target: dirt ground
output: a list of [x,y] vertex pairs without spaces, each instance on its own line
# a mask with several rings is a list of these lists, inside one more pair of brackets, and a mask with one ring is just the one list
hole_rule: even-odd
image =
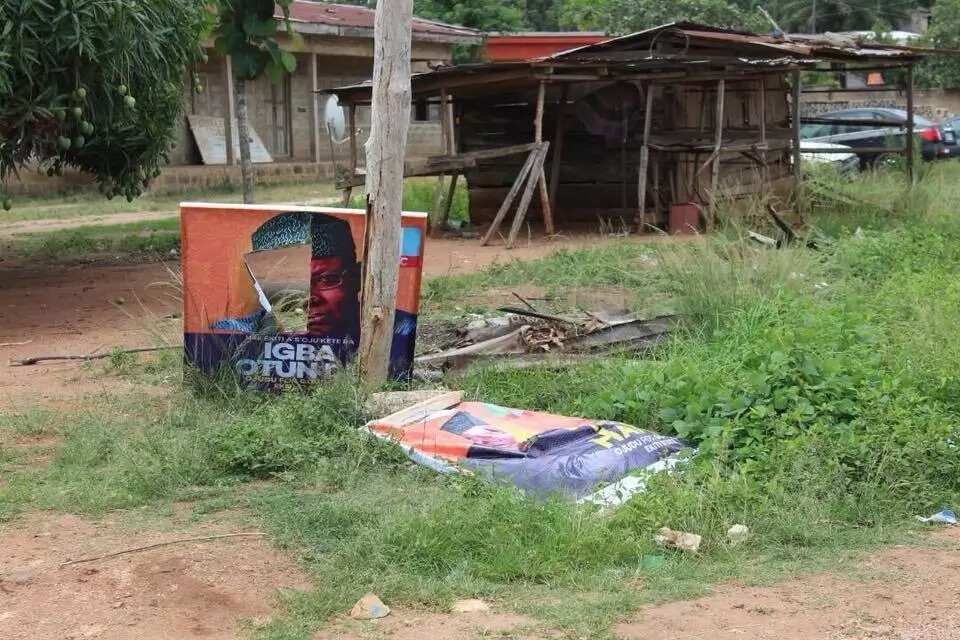
[[269,617],[278,589],[307,589],[310,582],[291,559],[269,547],[260,537],[244,537],[180,544],[93,562],[60,567],[60,563],[173,539],[215,535],[237,531],[237,524],[228,530],[225,523],[208,523],[161,532],[136,529],[109,519],[94,523],[75,516],[38,513],[0,529],[0,637],[6,640],[131,639],[183,640],[187,639],[228,640],[239,636],[241,620],[254,624]]
[[[825,573],[798,577],[771,587],[722,586],[708,597],[650,607],[638,613],[633,620],[614,627],[616,635],[625,640],[708,640],[730,638],[745,640],[865,640],[871,638],[898,640],[954,640],[960,636],[960,527],[955,526],[933,534],[932,540],[941,544],[934,548],[894,547],[875,554],[838,574]],[[853,571],[860,579],[845,578],[844,573]]]

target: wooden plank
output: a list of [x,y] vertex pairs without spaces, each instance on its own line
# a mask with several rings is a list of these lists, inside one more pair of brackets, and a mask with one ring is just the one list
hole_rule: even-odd
[[761,161],[761,176],[763,184],[766,185],[769,181],[769,168],[766,148],[767,142],[767,106],[766,77],[761,77],[759,81],[760,117],[760,135],[761,151],[760,155]]
[[802,88],[801,85],[801,75],[800,71],[794,71],[792,75],[792,102],[791,107],[792,141],[793,171],[795,183],[795,188],[799,188],[801,183],[802,176],[800,142],[800,135],[801,115],[800,104]]
[[651,131],[653,104],[653,88],[649,83],[646,87],[646,97],[643,130],[643,136],[638,173],[638,207],[636,223],[640,231],[645,230],[646,224],[645,214],[646,204],[647,177],[649,158],[649,139]]
[[321,144],[321,120],[319,100],[319,71],[318,54],[312,53],[310,57],[311,91],[311,100],[312,104],[311,115],[311,127],[313,159],[314,163],[319,163],[321,160],[321,154],[320,150]]
[[400,260],[401,222],[405,148],[410,119],[411,100],[410,77],[413,0],[393,0],[379,3],[376,10],[374,32],[374,58],[370,140],[366,147],[369,182],[366,189],[368,203],[364,239],[361,300],[361,324],[358,353],[358,365],[361,383],[369,388],[383,384],[388,376],[393,335]]
[[914,136],[914,90],[913,65],[909,65],[906,70],[905,85],[906,83],[907,115],[906,132],[907,136],[905,153],[908,179],[911,186],[915,185],[916,179],[916,172],[914,147],[915,143]]
[[524,220],[531,200],[534,188],[538,181],[538,177],[542,177],[544,163],[549,147],[549,142],[544,142],[535,159],[534,164],[531,169],[531,174],[529,178],[513,221],[507,241],[506,246],[508,249],[512,249],[516,241],[517,236]]
[[481,246],[487,245],[492,237],[497,231],[517,194],[527,178],[539,153],[539,148],[531,151],[516,178],[510,190],[504,199],[493,220],[487,231],[481,240]]
[[447,137],[446,136],[447,144],[446,149],[448,154],[455,155],[457,148],[457,142],[455,130],[455,120],[453,102],[449,94],[445,97],[446,107]]
[[[232,127],[226,128],[226,119],[214,116],[187,115],[187,122],[196,142],[202,163],[209,165],[218,165],[231,164],[231,156],[235,161],[239,156],[239,134],[237,120],[232,121]],[[270,163],[274,161],[254,128],[248,123],[248,138],[250,146],[251,158],[252,163]],[[230,145],[226,144],[228,132],[232,139]]]
[[436,236],[442,228],[439,219],[441,215],[441,209],[443,205],[443,198],[445,183],[445,175],[441,173],[437,176],[437,180],[434,191],[432,208],[429,218],[429,224],[431,235]]
[[722,79],[717,82],[717,97],[715,131],[715,147],[714,152],[715,154],[711,183],[710,199],[708,209],[708,216],[706,227],[708,232],[712,231],[716,214],[717,194],[719,182],[720,156],[720,151],[723,145],[722,136],[723,136],[725,97],[725,80]]
[[[554,225],[549,194],[547,188],[544,167],[545,155],[539,164],[539,172],[536,177],[538,182],[546,236],[554,235]],[[546,83],[542,80],[538,86],[535,121],[535,142],[539,144],[543,142],[543,119],[545,104],[545,97]]]
[[[348,111],[348,126],[350,130],[350,165],[347,186],[343,189],[341,198],[343,206],[347,206],[350,201],[352,193],[352,186],[357,177],[358,154],[357,145],[356,111],[357,106],[350,103]],[[357,185],[364,184],[365,178],[357,183]]]
[[[232,60],[229,55],[224,57],[225,109],[227,115],[224,119],[224,140],[232,140],[236,134],[234,133],[236,116],[235,97],[234,81],[232,69]],[[236,154],[232,144],[225,144],[225,161],[228,166],[236,163]]]
[[378,424],[396,427],[402,427],[414,422],[425,419],[429,414],[459,405],[463,398],[463,391],[451,391],[420,402],[391,414],[380,419],[371,421],[368,425]]
[[556,202],[557,189],[559,185],[561,164],[562,164],[562,154],[566,129],[566,113],[568,94],[568,85],[563,85],[561,89],[561,95],[557,113],[557,119],[554,137],[552,141],[553,149],[550,184],[549,185],[549,199],[552,204]]
[[533,149],[538,148],[539,144],[535,142],[525,144],[508,146],[461,153],[454,155],[443,155],[431,156],[427,158],[427,163],[444,163],[454,161],[458,159],[484,160],[497,158],[512,155],[518,155],[522,153],[527,153]]
[[438,226],[441,230],[445,226],[450,214],[458,180],[460,176],[458,173],[454,173],[451,177],[442,206]]
[[[451,141],[452,129],[449,125],[449,112],[447,108],[449,98],[446,87],[442,87],[440,93],[440,101],[439,105],[441,125],[441,145],[447,155],[452,155],[452,148]],[[440,221],[445,183],[445,174],[441,173],[437,178],[434,194],[434,198],[429,223],[431,235],[437,235],[442,227]],[[407,175],[406,166],[403,174]]]

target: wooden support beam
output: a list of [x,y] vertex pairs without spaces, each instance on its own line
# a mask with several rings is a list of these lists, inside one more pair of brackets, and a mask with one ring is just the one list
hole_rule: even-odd
[[516,241],[518,234],[526,215],[532,196],[534,187],[543,177],[543,171],[545,159],[549,148],[549,143],[544,142],[535,159],[533,167],[512,224],[506,245],[507,249],[512,249]]
[[706,227],[707,231],[712,231],[716,215],[716,208],[718,196],[720,158],[720,152],[722,148],[722,141],[724,121],[725,91],[725,79],[720,79],[717,84],[717,96],[715,128],[715,141],[714,154],[716,154],[714,159],[711,183],[711,188]]
[[310,57],[311,91],[312,108],[311,111],[311,120],[312,146],[313,162],[318,164],[321,160],[321,124],[319,85],[319,71],[318,54],[311,52]]
[[802,178],[800,139],[801,113],[801,73],[799,70],[792,73],[792,101],[791,108],[793,175],[795,183],[795,188],[799,189]]
[[[538,164],[538,171],[535,175],[539,188],[546,236],[554,235],[554,225],[550,199],[546,183],[544,164],[546,151],[543,151],[541,160]],[[535,122],[535,142],[539,144],[543,142],[543,118],[544,112],[546,83],[542,80],[538,86]]]
[[557,118],[554,137],[551,143],[553,147],[553,152],[549,190],[549,200],[552,206],[555,204],[560,181],[560,172],[562,164],[562,154],[566,129],[566,112],[569,86],[565,84],[561,88],[561,95],[558,105]]
[[649,141],[651,130],[653,106],[653,87],[649,83],[645,87],[646,95],[643,130],[643,134],[638,173],[638,206],[636,223],[640,231],[645,231],[647,224],[645,215],[646,203],[647,179],[649,156]]
[[539,147],[539,143],[529,143],[489,149],[485,149],[452,155],[447,155],[431,156],[427,158],[428,163],[441,163],[453,161],[459,159],[485,160],[497,158],[510,155],[517,155],[523,153],[527,153],[532,150]]
[[490,226],[481,240],[481,246],[487,245],[500,226],[522,186],[526,182],[535,161],[539,153],[539,147],[530,151],[526,160],[516,178],[510,190],[501,205]]
[[236,161],[233,143],[233,124],[236,118],[235,94],[234,81],[232,69],[232,58],[228,55],[224,59],[225,107],[226,116],[225,118],[224,127],[226,158],[226,166],[234,165]]
[[443,93],[447,94],[444,99],[446,105],[447,139],[447,153],[451,155],[455,154],[457,149],[456,126],[453,101],[449,94]]
[[450,180],[440,211],[440,218],[438,222],[438,226],[441,230],[446,225],[451,209],[460,173],[453,173]]
[[[357,104],[350,104],[348,111],[348,125],[350,132],[350,162],[349,177],[347,185],[342,192],[342,205],[347,206],[350,201],[352,193],[352,184],[357,176],[358,157],[357,140],[356,113]],[[362,182],[357,184],[364,184]]]
[[760,117],[760,141],[761,177],[764,187],[768,186],[769,180],[769,171],[768,158],[766,149],[767,145],[767,108],[766,77],[759,78],[759,91],[760,107],[759,111]]
[[916,180],[915,154],[914,149],[915,145],[914,134],[915,127],[914,118],[914,90],[913,65],[909,65],[906,70],[905,84],[906,84],[907,113],[906,132],[907,136],[905,153],[908,179],[911,187],[915,184]]
[[[445,173],[440,173],[437,177],[434,195],[434,200],[429,222],[431,235],[438,235],[443,225],[440,221],[443,202],[443,195],[445,191]],[[440,102],[439,106],[441,125],[441,145],[447,155],[452,155],[452,146],[451,142],[452,128],[448,122],[450,114],[448,108],[448,93],[446,88],[442,87],[440,93]]]

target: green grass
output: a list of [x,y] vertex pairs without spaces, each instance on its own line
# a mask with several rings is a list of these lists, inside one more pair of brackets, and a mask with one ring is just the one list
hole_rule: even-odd
[[[646,602],[697,596],[724,579],[762,585],[802,571],[837,568],[878,545],[916,539],[914,514],[935,510],[960,498],[960,347],[954,337],[960,322],[960,221],[953,216],[960,165],[939,167],[890,212],[870,201],[852,213],[832,199],[815,199],[812,220],[827,237],[819,249],[761,249],[740,239],[735,229],[702,242],[650,247],[625,243],[495,267],[474,275],[435,279],[426,284],[429,314],[451,309],[465,293],[481,288],[533,284],[546,287],[619,286],[633,293],[638,304],[655,295],[686,315],[679,335],[645,358],[610,357],[558,370],[479,367],[444,382],[474,398],[520,407],[619,420],[686,437],[701,450],[681,473],[656,478],[648,491],[609,515],[556,500],[535,501],[467,477],[443,477],[409,463],[400,452],[355,431],[366,420],[362,396],[348,375],[309,395],[255,396],[216,386],[198,394],[178,387],[161,397],[116,396],[87,411],[23,413],[12,422],[19,433],[48,429],[63,438],[57,454],[47,468],[13,470],[0,487],[0,519],[27,508],[47,508],[97,515],[144,506],[162,510],[176,500],[195,500],[197,516],[232,505],[251,512],[275,544],[291,550],[315,579],[313,591],[283,596],[283,613],[254,633],[263,638],[303,639],[370,590],[392,605],[444,609],[456,597],[482,597],[528,615],[563,637],[609,638],[611,624]],[[704,535],[702,554],[692,557],[655,548],[652,535],[663,525]],[[894,193],[897,177],[882,173],[829,186],[866,201]],[[135,363],[119,360],[110,365],[111,374],[171,381],[179,371],[176,357],[139,372]],[[727,545],[723,533],[735,522],[750,526],[752,538],[739,548]],[[643,556],[666,555],[664,566],[645,570]]]
[[[165,211],[176,212],[181,201],[206,201],[236,203],[242,202],[242,195],[237,186],[225,185],[221,187],[199,190],[191,190],[173,194],[147,194],[130,202],[121,197],[109,200],[94,191],[87,191],[49,196],[19,196],[14,199],[14,208],[0,215],[0,223],[9,223],[33,220],[70,219],[110,214],[149,211]],[[323,183],[258,185],[255,192],[256,201],[263,203],[278,202],[302,202],[334,197],[337,193],[332,185]]]
[[46,260],[68,260],[88,258],[106,255],[127,257],[133,255],[168,258],[171,251],[179,251],[180,241],[179,218],[110,225],[85,226],[55,231],[19,234],[14,236],[5,243],[9,252],[20,257],[38,258]]
[[[433,213],[438,180],[431,178],[407,178],[404,183],[403,206],[404,211]],[[452,221],[463,222],[469,221],[469,212],[468,193],[464,181],[459,179],[454,195],[448,219]],[[357,208],[366,208],[365,195],[359,194],[352,197],[349,207]],[[445,181],[442,193],[445,198],[449,183],[449,178]]]

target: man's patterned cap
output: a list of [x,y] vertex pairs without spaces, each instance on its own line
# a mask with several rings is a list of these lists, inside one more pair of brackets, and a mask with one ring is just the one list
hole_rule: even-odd
[[344,220],[324,214],[296,213],[286,213],[275,216],[259,227],[252,236],[252,246],[254,251],[261,251],[311,243],[312,247],[311,254],[313,258],[340,256],[348,263],[356,263],[356,252],[349,224]]
[[349,224],[344,220],[323,214],[311,214],[311,222],[310,233],[312,241],[312,257],[317,258],[338,256],[342,257],[345,263],[350,264],[356,263],[356,251]]

